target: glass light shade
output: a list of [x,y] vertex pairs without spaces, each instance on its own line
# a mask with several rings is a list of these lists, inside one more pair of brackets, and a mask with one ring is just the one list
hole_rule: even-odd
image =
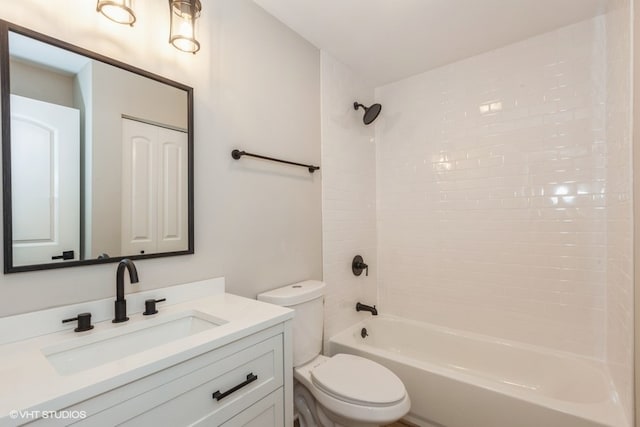
[[132,4],[133,0],[98,0],[96,10],[112,21],[122,24],[132,25],[136,22],[136,18],[132,8]]
[[170,25],[170,35],[169,42],[178,49],[185,52],[196,53],[200,48],[200,44],[196,38],[196,22],[200,15],[201,9],[201,4],[200,0],[169,0],[171,20]]

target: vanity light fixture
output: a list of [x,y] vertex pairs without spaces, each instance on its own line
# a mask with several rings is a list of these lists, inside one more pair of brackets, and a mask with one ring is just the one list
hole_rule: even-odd
[[200,0],[169,0],[170,12],[170,35],[169,42],[178,49],[185,52],[196,53],[200,48],[200,44],[196,38],[196,20],[199,18],[202,8]]
[[136,20],[136,17],[133,11],[132,6],[133,0],[98,0],[97,3],[96,10],[109,19],[117,23],[133,26]]
[[[200,44],[196,38],[196,21],[200,17],[202,6],[200,0],[169,0],[170,16],[170,30],[169,41],[176,49],[186,52],[195,54],[200,48]],[[134,0],[97,0],[96,10],[112,21],[123,24],[127,24],[131,26],[136,22],[136,17],[133,11],[132,4]]]

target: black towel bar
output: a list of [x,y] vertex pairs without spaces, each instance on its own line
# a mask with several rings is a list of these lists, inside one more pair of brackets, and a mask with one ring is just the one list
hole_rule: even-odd
[[313,173],[321,168],[318,166],[303,164],[274,158],[255,154],[244,151],[234,149],[231,154],[233,159],[239,160],[243,156],[247,156],[272,161],[303,167],[307,168],[310,173]]

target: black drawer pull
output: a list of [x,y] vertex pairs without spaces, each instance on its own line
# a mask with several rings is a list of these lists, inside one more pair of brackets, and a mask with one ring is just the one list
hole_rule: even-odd
[[240,389],[257,380],[258,376],[251,373],[246,376],[246,381],[237,385],[231,389],[223,393],[222,394],[219,390],[213,393],[212,397],[219,401]]

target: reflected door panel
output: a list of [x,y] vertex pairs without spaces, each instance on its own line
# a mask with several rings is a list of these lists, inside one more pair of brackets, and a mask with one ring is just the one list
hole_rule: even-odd
[[132,137],[131,144],[132,159],[131,166],[131,170],[132,182],[130,187],[132,191],[131,200],[132,235],[133,239],[141,241],[148,241],[152,239],[155,222],[155,215],[152,214],[153,207],[156,203],[155,198],[154,166],[152,141],[143,136]]
[[129,255],[182,250],[188,243],[188,232],[187,191],[188,185],[187,162],[187,133],[176,131],[128,119],[123,119],[122,240],[122,254]]
[[[11,95],[11,136],[13,244],[14,265],[24,265],[55,262],[77,258],[79,254],[80,230],[78,224],[80,212],[79,189],[80,176],[79,163],[80,151],[79,110],[15,95]],[[67,253],[63,260],[62,253]]]
[[122,123],[123,135],[123,143],[122,158],[123,162],[122,193],[122,255],[128,255],[150,253],[154,250],[156,245],[154,241],[157,217],[154,207],[156,203],[156,183],[154,169],[154,146],[156,137],[152,129],[142,123],[123,119]]
[[180,250],[188,244],[188,231],[187,198],[188,181],[187,168],[187,156],[188,142],[186,133],[168,129],[158,128],[159,142],[159,166],[158,217],[158,250],[163,252],[176,251]]

